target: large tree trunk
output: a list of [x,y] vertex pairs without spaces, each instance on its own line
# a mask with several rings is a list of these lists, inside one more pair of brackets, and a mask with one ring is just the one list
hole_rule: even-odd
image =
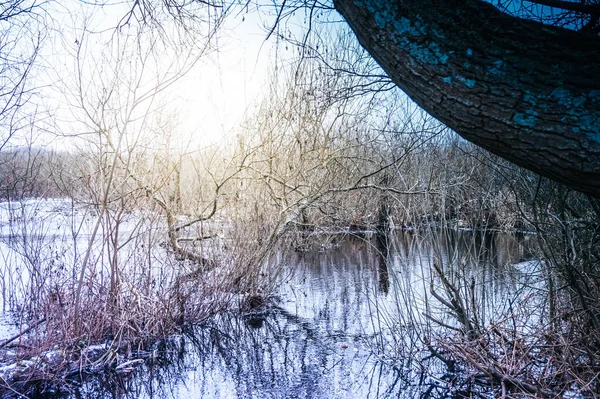
[[505,14],[481,0],[334,0],[335,6],[353,29],[359,41],[377,61],[396,84],[424,109],[468,140],[510,161],[583,192],[600,198],[600,41],[598,37],[515,18]]

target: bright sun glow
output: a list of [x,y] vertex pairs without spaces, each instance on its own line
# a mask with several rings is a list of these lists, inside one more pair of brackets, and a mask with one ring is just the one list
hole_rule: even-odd
[[[139,130],[149,130],[139,124],[147,107],[161,108],[162,115],[173,121],[173,129],[170,133],[177,147],[195,149],[216,143],[239,132],[239,127],[262,98],[273,59],[273,41],[265,41],[267,33],[258,13],[243,14],[231,13],[212,39],[214,49],[201,54],[197,62],[179,60],[187,55],[175,46],[174,57],[167,54],[151,54],[149,63],[142,68],[135,52],[130,61],[125,58],[113,58],[137,45],[134,39],[123,39],[114,26],[127,9],[117,6],[100,9],[81,5],[78,11],[60,9],[55,13],[60,30],[50,31],[41,53],[46,69],[36,77],[43,82],[42,99],[43,107],[52,116],[50,126],[45,126],[35,138],[25,138],[22,142],[64,148],[72,144],[74,137],[82,137],[82,133],[94,132],[98,127],[94,118],[114,119],[104,122],[111,129],[120,130],[124,124],[126,109],[142,91],[151,89],[158,72],[163,73],[174,64],[188,62],[192,67],[180,67],[185,72],[153,97],[151,105],[144,104],[137,108],[133,122],[128,128],[131,135],[132,126]],[[143,89],[133,94],[131,87],[139,79],[144,82]],[[113,113],[122,115],[107,117],[102,107],[110,108]],[[112,102],[107,106],[103,100],[108,96]],[[82,102],[88,104],[85,111],[80,110]],[[81,93],[86,98],[82,101],[79,97]],[[119,93],[111,95],[113,89]]]
[[229,35],[219,43],[219,50],[205,58],[177,84],[175,90],[178,94],[173,104],[181,113],[181,131],[187,141],[193,135],[193,143],[213,143],[231,134],[235,134],[238,127],[264,94],[263,90],[267,83],[271,57],[271,44],[265,41],[266,33],[256,18],[252,16],[241,22],[241,18],[232,18],[231,23],[236,29],[227,29]]

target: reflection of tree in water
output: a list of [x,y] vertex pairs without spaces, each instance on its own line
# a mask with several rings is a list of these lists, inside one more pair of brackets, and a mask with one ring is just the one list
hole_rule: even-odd
[[72,397],[119,398],[171,398],[186,397],[209,398],[225,397],[252,398],[311,398],[380,397],[397,396],[408,389],[411,380],[392,367],[385,366],[366,354],[358,355],[340,346],[340,337],[330,337],[325,335],[309,322],[281,309],[276,309],[264,318],[262,328],[250,327],[244,318],[224,316],[182,336],[162,343],[159,349],[164,354],[151,365],[137,370],[129,376],[107,375],[83,383],[81,389]]
[[185,397],[200,398],[294,398],[413,397],[424,389],[417,384],[424,381],[407,370],[403,371],[378,361],[367,352],[354,351],[353,343],[349,342],[350,348],[344,349],[347,337],[338,334],[331,336],[309,321],[280,308],[276,308],[256,317],[263,316],[262,328],[255,328],[248,323],[248,319],[231,315],[224,315],[178,337],[164,341],[155,348],[162,355],[155,359],[151,365],[140,368],[128,375],[105,374],[82,382],[81,388],[71,395],[75,398],[181,398]]
[[419,290],[427,280],[433,244],[446,260],[456,259],[472,261],[462,272],[473,269],[482,279],[481,290],[489,290],[488,298],[490,302],[505,295],[512,281],[502,264],[517,261],[524,255],[522,245],[500,235],[487,237],[475,232],[447,232],[428,236],[413,232],[402,232],[390,236],[388,259],[388,293],[382,293],[378,238],[350,238],[341,242],[338,250],[295,254],[290,262],[291,269],[280,286],[281,302],[269,308],[243,317],[224,313],[206,321],[203,325],[155,346],[157,357],[149,364],[124,375],[108,374],[84,381],[79,389],[70,397],[125,398],[312,398],[447,397],[450,380],[458,378],[423,350],[416,327],[420,320],[409,313],[419,314],[422,310],[408,290]]

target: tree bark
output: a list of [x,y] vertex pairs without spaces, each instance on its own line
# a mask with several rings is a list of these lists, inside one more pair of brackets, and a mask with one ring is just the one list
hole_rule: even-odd
[[375,59],[398,86],[421,107],[466,139],[514,163],[595,197],[600,197],[600,41],[599,37],[509,16],[481,0],[334,0],[335,6],[352,28],[361,44]]

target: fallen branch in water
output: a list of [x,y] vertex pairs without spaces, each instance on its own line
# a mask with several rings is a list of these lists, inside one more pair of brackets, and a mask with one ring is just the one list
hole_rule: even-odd
[[37,321],[24,330],[21,331],[17,334],[12,337],[9,338],[0,344],[0,348],[2,348],[6,346],[6,345],[23,336],[23,335],[36,328],[41,324],[46,321],[45,317]]

